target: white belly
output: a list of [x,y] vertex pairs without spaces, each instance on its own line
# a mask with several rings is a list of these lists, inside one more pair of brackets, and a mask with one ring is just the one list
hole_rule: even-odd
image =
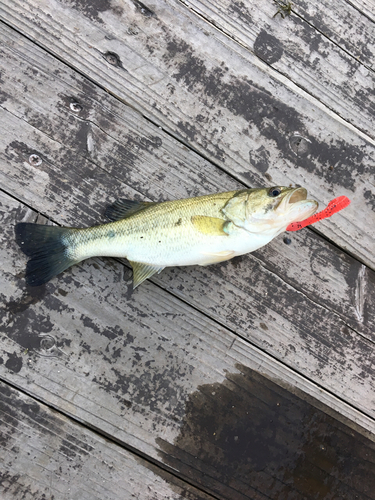
[[202,235],[199,239],[191,241],[182,245],[161,245],[159,249],[156,244],[151,248],[146,245],[134,245],[128,249],[126,257],[132,261],[146,263],[162,267],[197,265],[206,265],[230,259],[235,256],[242,255],[253,251],[267,244],[275,235],[253,234],[248,232],[238,227],[233,233],[227,236],[214,236]]
[[202,234],[195,230],[188,233],[182,231],[171,233],[167,231],[160,231],[146,232],[134,235],[124,235],[116,234],[110,239],[107,235],[101,238],[90,240],[88,244],[74,249],[74,257],[78,260],[94,256],[124,257],[131,261],[149,264],[155,266],[164,267],[194,265],[206,265],[227,260],[233,257],[251,252],[267,244],[278,233],[251,233],[241,228],[234,227],[228,235],[216,235]]

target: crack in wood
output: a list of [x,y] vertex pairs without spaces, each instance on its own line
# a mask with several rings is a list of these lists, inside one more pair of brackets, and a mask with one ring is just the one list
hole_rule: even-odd
[[367,268],[363,263],[360,268],[356,282],[355,295],[355,303],[354,305],[356,314],[359,321],[363,323],[364,319],[364,312],[366,296],[367,279]]

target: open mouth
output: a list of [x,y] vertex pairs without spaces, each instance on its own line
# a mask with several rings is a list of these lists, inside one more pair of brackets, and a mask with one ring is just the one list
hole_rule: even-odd
[[297,202],[306,200],[307,196],[307,191],[305,188],[299,187],[301,188],[297,188],[290,193],[286,196],[286,203],[292,204]]
[[307,189],[300,187],[291,190],[283,199],[279,206],[278,211],[279,215],[284,215],[283,214],[291,220],[296,221],[300,221],[305,219],[313,214],[317,210],[318,206],[318,202],[314,200],[307,200]]
[[283,213],[287,211],[291,208],[290,205],[292,205],[302,201],[305,201],[307,197],[307,190],[304,188],[300,187],[294,189],[289,192],[282,198],[277,207],[277,209],[279,213]]

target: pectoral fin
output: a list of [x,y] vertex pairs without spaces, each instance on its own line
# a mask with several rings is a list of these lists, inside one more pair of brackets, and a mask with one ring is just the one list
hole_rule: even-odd
[[133,290],[138,286],[144,281],[152,276],[156,273],[160,273],[165,267],[154,266],[147,264],[131,261],[129,261],[132,266],[133,270]]
[[223,251],[219,252],[201,252],[201,254],[205,256],[205,260],[201,261],[202,262],[198,265],[204,266],[221,262],[228,260],[235,256],[235,251]]
[[202,233],[214,236],[228,236],[224,229],[226,221],[222,219],[206,216],[201,216],[197,215],[191,217],[191,221],[197,230]]

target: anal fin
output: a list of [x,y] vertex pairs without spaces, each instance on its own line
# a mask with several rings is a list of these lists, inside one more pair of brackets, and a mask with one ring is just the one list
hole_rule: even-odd
[[129,261],[132,266],[133,270],[133,290],[138,286],[144,281],[152,276],[156,273],[160,273],[164,268],[164,266],[155,266],[143,263],[136,262],[132,261]]

